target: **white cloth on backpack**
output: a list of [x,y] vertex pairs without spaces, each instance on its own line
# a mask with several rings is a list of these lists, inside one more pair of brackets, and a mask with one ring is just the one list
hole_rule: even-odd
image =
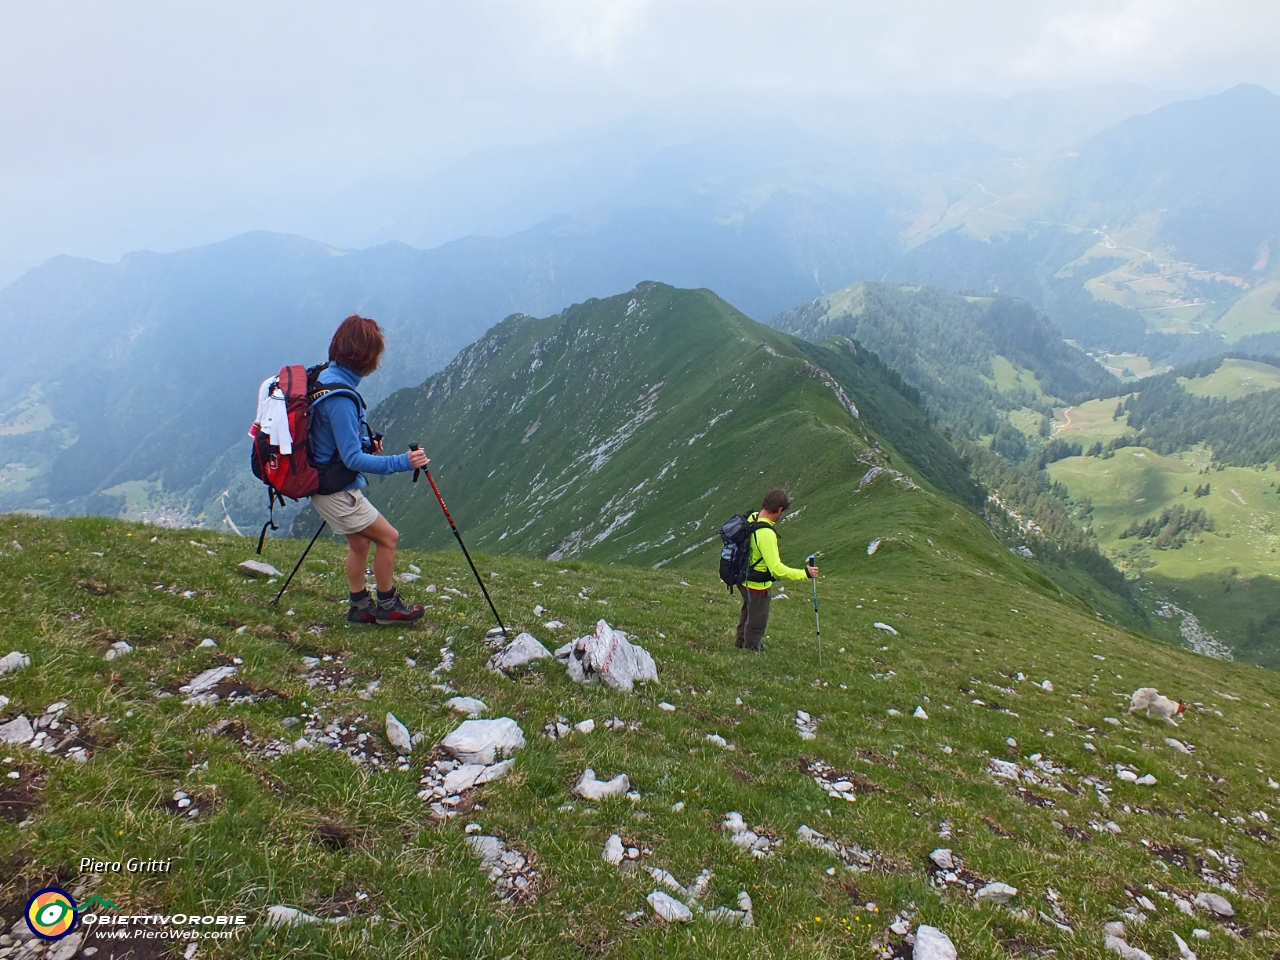
[[278,383],[279,376],[269,378],[260,385],[258,406],[255,421],[258,432],[266,434],[270,442],[278,447],[282,455],[289,455],[292,451],[292,442],[288,419],[286,399],[271,389],[272,385]]

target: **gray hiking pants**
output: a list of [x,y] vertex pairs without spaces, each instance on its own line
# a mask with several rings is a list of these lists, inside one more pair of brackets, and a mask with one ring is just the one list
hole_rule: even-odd
[[761,649],[768,621],[771,595],[769,590],[749,590],[740,584],[738,588],[743,598],[735,645],[740,648]]

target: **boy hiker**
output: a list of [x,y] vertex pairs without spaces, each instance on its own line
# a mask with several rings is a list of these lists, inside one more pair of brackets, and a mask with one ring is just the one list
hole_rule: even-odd
[[738,586],[743,598],[735,645],[740,648],[758,650],[763,649],[762,641],[767,627],[770,605],[770,589],[774,579],[787,579],[800,580],[819,577],[817,566],[808,566],[803,569],[788,568],[780,559],[778,535],[774,526],[789,507],[791,502],[785,490],[774,488],[765,495],[760,512],[749,516],[749,522],[760,525],[750,536],[749,570],[746,584]]
[[[385,345],[382,330],[374,320],[353,315],[342,322],[333,336],[329,351],[329,365],[319,376],[320,389],[329,391],[314,401],[311,410],[310,442],[315,464],[322,473],[345,470],[346,485],[333,494],[313,494],[311,504],[334,532],[346,536],[349,547],[346,568],[350,592],[350,607],[347,618],[350,623],[391,625],[415,622],[424,615],[422,606],[405,604],[394,585],[394,567],[399,534],[361,493],[367,482],[365,474],[385,475],[425,467],[429,461],[422,449],[395,455],[382,455],[381,439],[370,434],[356,387],[378,367]],[[374,569],[377,591],[376,601],[366,587],[366,564],[370,549],[376,545]]]

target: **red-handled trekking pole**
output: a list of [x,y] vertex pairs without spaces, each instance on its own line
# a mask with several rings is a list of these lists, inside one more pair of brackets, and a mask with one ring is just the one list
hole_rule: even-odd
[[[505,638],[508,635],[507,629],[503,623],[468,551],[457,527],[445,503],[429,470],[425,468],[415,468],[413,482],[417,483],[420,473],[425,473],[428,481],[450,527],[461,548],[463,553],[492,612]],[[412,443],[408,446],[411,451],[419,449],[419,443]]]

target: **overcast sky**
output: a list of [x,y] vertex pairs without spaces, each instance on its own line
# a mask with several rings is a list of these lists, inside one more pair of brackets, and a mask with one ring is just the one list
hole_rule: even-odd
[[571,134],[637,115],[687,120],[726,110],[785,116],[816,129],[851,101],[913,94],[1009,94],[1028,89],[1133,82],[1160,90],[1211,92],[1249,81],[1280,92],[1280,4],[1277,0],[875,0],[756,2],[750,0],[441,2],[306,0],[302,2],[0,1],[0,284],[57,251],[110,259],[132,248],[172,249],[254,228],[329,231],[318,238],[341,244],[375,233],[345,214],[329,223],[306,205],[306,195],[359,197],[362,186],[411,169],[425,176],[481,148]]

